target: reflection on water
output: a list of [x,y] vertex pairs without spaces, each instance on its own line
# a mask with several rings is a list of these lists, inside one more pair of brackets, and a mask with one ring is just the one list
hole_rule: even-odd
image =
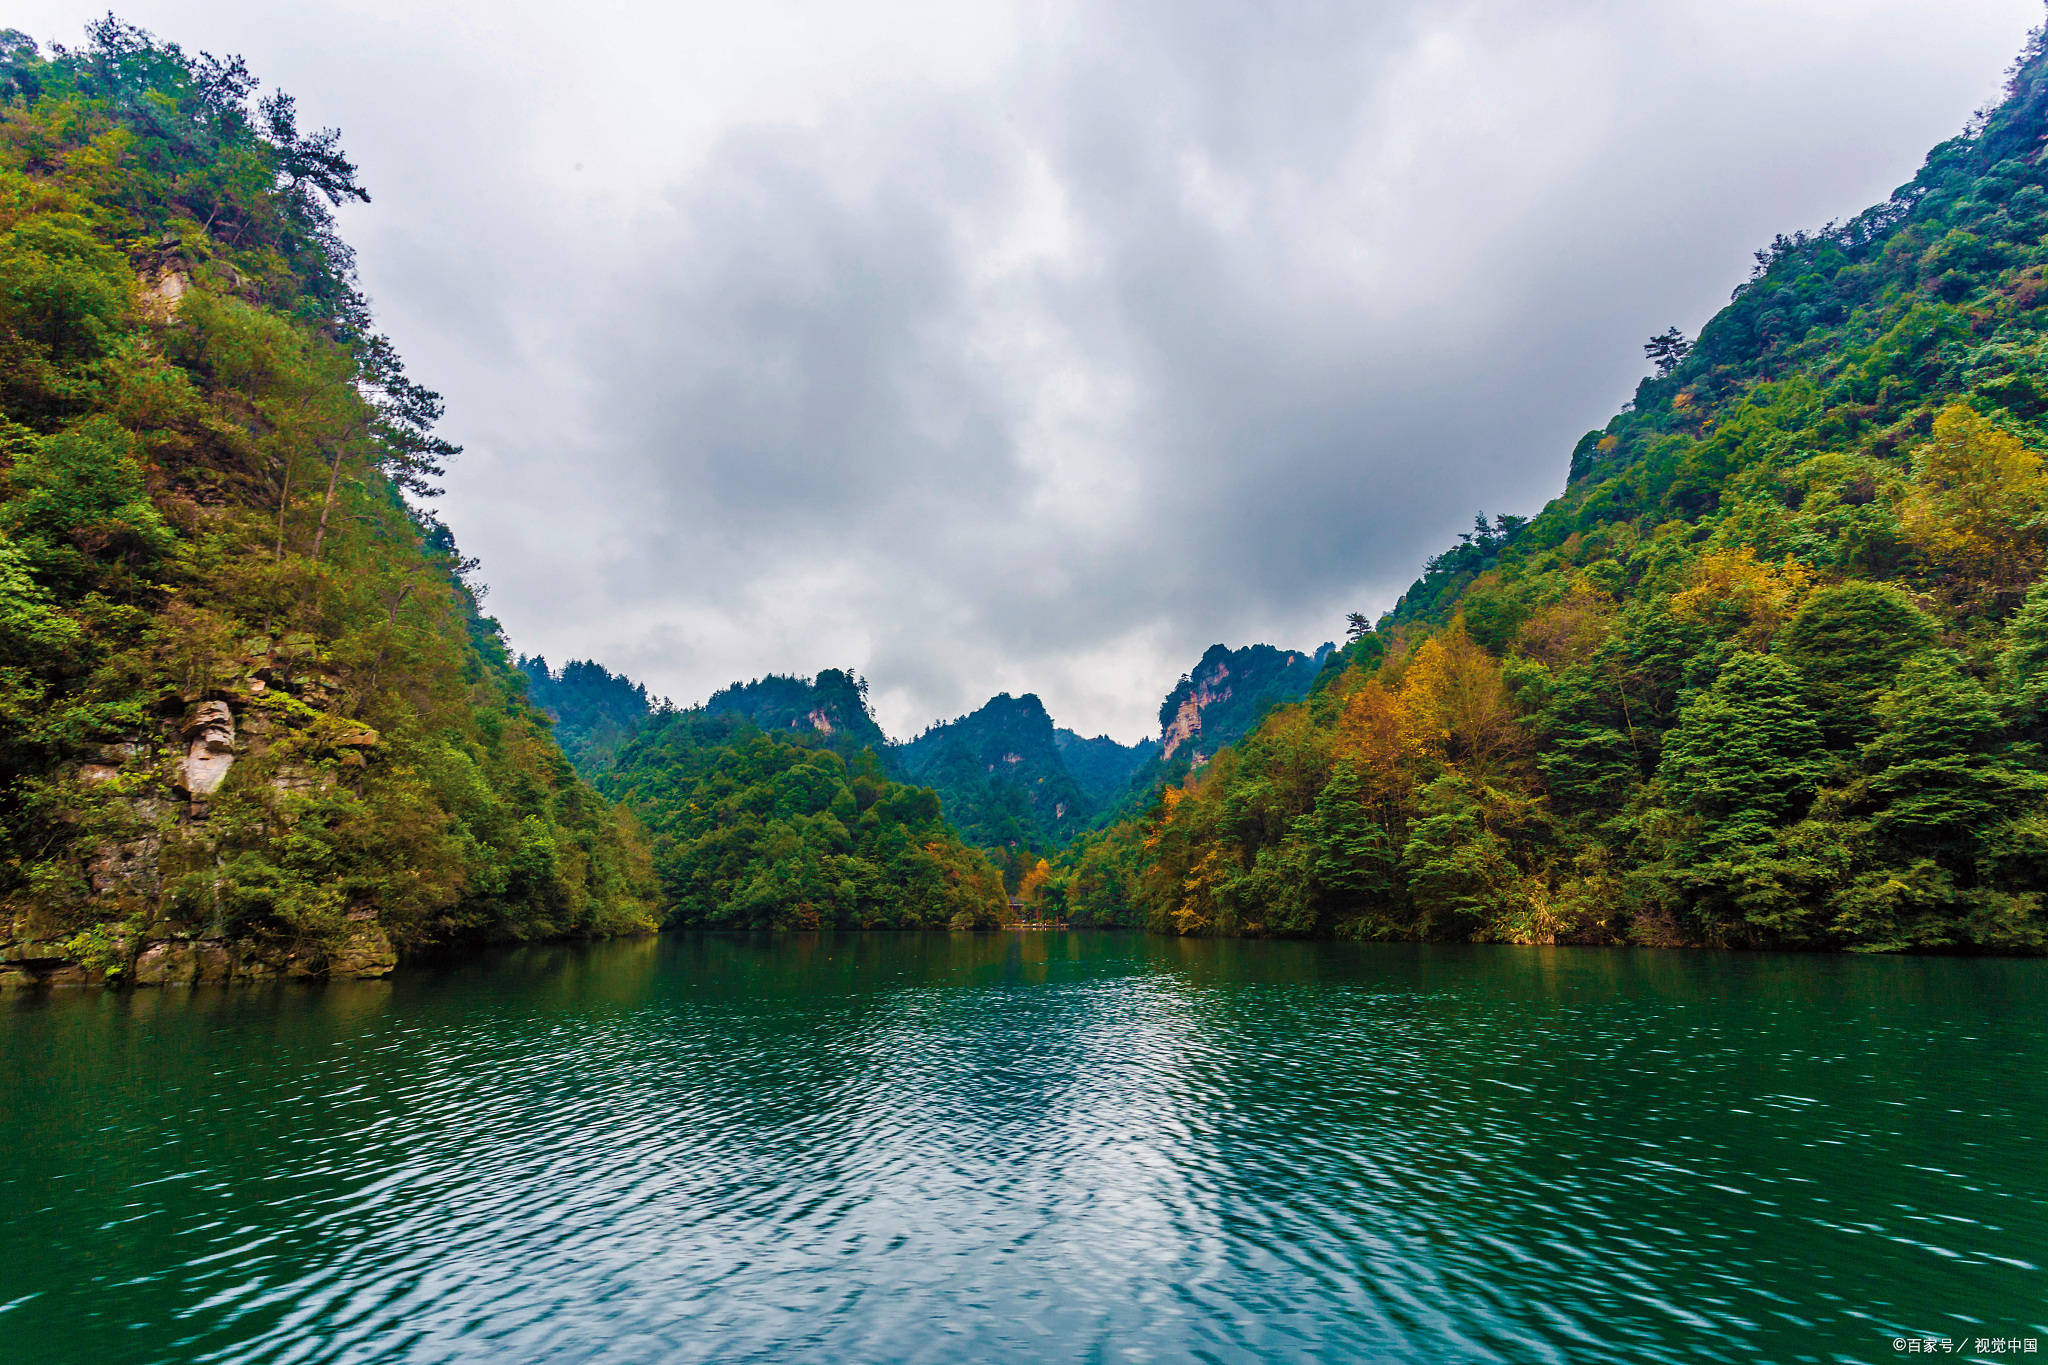
[[0,1355],[26,1361],[669,1361],[1128,1360],[1819,1361],[1892,1359],[1895,1334],[2048,1338],[2047,963],[1190,941],[1107,935],[879,935],[692,937],[511,952],[374,983],[22,997],[0,1004]]

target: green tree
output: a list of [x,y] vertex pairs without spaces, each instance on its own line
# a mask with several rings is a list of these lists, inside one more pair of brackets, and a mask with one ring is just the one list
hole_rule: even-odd
[[1788,664],[1772,656],[1741,652],[1725,665],[1713,684],[1687,703],[1665,744],[1658,779],[1670,803],[1697,821],[1690,854],[1712,857],[1768,843],[1774,830],[1803,813],[1827,767],[1823,739],[1807,699],[1805,680]]
[[2004,700],[2016,725],[2036,741],[2048,736],[2048,580],[2031,588],[2008,628],[2006,649],[2001,662]]
[[1417,932],[1428,938],[1463,938],[1475,932],[1511,898],[1518,873],[1508,841],[1487,823],[1487,796],[1465,775],[1451,771],[1425,787],[1418,797],[1419,813],[1402,854],[1409,896],[1415,908]]
[[124,581],[169,550],[174,537],[152,503],[133,455],[133,438],[108,416],[94,416],[75,428],[32,441],[18,457],[7,480],[14,495],[0,508],[0,526],[13,536],[44,582],[73,591]]
[[1937,637],[1936,624],[1897,588],[1877,583],[1854,581],[1812,593],[1785,629],[1777,647],[1810,681],[1829,739],[1847,744],[1869,735],[1873,722],[1870,706],[1875,697],[1891,685],[1905,661],[1930,646]]
[[2037,798],[2048,780],[2015,762],[2006,752],[2004,728],[1990,695],[1948,655],[1930,652],[1907,664],[1892,687],[1874,705],[1879,733],[1863,748],[1864,790],[1878,837],[1905,856],[1928,855],[1959,872],[1972,867],[1980,835]]

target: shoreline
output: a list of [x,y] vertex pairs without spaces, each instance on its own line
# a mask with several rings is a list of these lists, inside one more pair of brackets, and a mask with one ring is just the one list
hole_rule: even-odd
[[[833,934],[893,936],[914,933],[1034,935],[1054,931],[1052,926],[1022,924],[989,929],[843,927],[799,929],[670,926],[650,931],[604,935],[570,934],[532,940],[439,945],[400,955],[381,933],[360,939],[342,954],[302,952],[249,940],[177,938],[148,939],[126,961],[108,966],[93,965],[59,941],[26,939],[0,944],[0,995],[61,990],[129,990],[147,988],[216,987],[388,979],[409,969],[447,965],[514,948],[610,942],[686,934],[787,938]],[[2048,960],[2048,953],[1925,950],[1877,953],[1841,948],[1621,942],[1549,943],[1467,940],[1304,938],[1234,935],[1177,935],[1136,926],[1067,925],[1056,932],[1130,934],[1163,939],[1209,942],[1327,943],[1589,951],[1679,952],[1784,957]]]

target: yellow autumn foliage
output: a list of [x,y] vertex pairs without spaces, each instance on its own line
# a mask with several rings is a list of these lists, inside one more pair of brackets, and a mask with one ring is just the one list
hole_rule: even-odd
[[1552,667],[1584,662],[1607,636],[1614,613],[1613,599],[1581,577],[1560,600],[1537,609],[1522,625],[1515,640],[1521,653]]
[[1418,747],[1440,761],[1459,764],[1481,780],[1522,751],[1526,738],[1497,660],[1471,639],[1461,615],[1419,647],[1401,681],[1400,698],[1404,725]]
[[1724,638],[1738,638],[1754,649],[1763,647],[1789,618],[1813,583],[1813,574],[1806,566],[1790,558],[1778,563],[1761,562],[1748,546],[1709,550],[1693,567],[1689,586],[1671,597],[1673,615],[1714,626]]
[[1963,404],[1951,404],[1936,417],[1929,440],[1913,453],[1913,480],[1900,511],[1907,535],[1945,575],[1950,595],[1962,600],[1983,595],[1995,601],[2013,598],[2041,574],[2043,563],[2042,519],[2048,492],[2040,455]]

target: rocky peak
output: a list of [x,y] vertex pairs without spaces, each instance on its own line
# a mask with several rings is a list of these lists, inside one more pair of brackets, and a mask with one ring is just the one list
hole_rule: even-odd
[[1204,740],[1203,753],[1208,754],[1241,738],[1267,707],[1305,696],[1324,654],[1280,649],[1262,644],[1233,649],[1219,643],[1210,647],[1167,697],[1160,711],[1162,758],[1169,758],[1199,735]]

